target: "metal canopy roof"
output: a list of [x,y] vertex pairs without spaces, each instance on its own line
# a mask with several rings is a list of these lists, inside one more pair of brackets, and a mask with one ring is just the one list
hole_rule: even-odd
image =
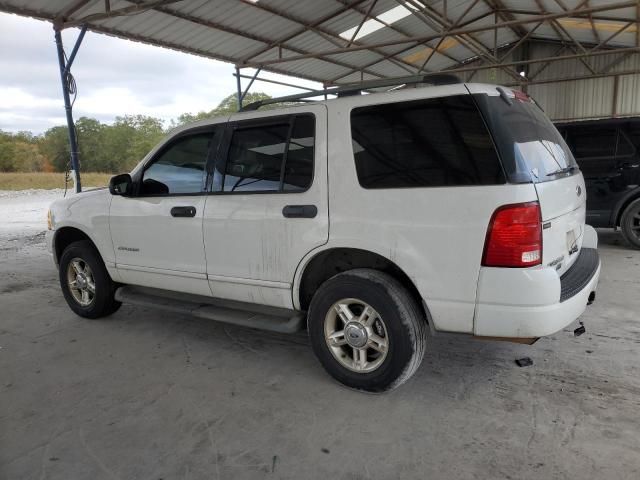
[[[85,25],[90,30],[229,62],[239,67],[252,67],[322,82],[327,85],[448,70],[467,71],[497,67],[516,81],[527,82],[518,76],[517,65],[509,54],[529,40],[556,42],[566,46],[563,55],[549,58],[520,60],[538,63],[551,62],[570,58],[588,62],[589,57],[621,52],[628,55],[640,52],[640,1],[564,0],[195,0],[0,0],[0,10],[52,21],[57,29]],[[592,67],[594,76],[600,73]]]

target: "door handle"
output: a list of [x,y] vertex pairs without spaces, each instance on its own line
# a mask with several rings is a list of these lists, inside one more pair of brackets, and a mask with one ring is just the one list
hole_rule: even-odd
[[284,217],[289,218],[312,218],[316,217],[318,211],[316,205],[288,205],[283,208],[282,212]]
[[195,217],[196,213],[196,208],[192,206],[177,206],[172,208],[170,212],[172,217]]

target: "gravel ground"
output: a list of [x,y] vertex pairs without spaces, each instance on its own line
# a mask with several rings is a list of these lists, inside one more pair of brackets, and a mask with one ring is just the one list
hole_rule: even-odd
[[[390,395],[364,395],[339,387],[324,373],[313,356],[304,334],[289,336],[272,334],[126,305],[109,319],[90,321],[78,318],[66,307],[57,283],[57,272],[43,242],[46,206],[62,192],[0,193],[0,216],[5,220],[0,235],[0,479],[8,479],[294,479],[635,479],[640,478],[640,295],[640,252],[627,249],[614,231],[599,231],[603,266],[597,301],[583,316],[588,333],[574,338],[571,327],[530,346],[472,340],[467,336],[439,334],[430,340],[424,363],[413,379]],[[520,369],[513,361],[527,355],[534,365]]]
[[12,191],[0,190],[0,226],[0,242],[17,241],[21,238],[45,231],[47,227],[47,209],[52,202],[64,195],[64,189],[56,189],[52,190],[30,190]]

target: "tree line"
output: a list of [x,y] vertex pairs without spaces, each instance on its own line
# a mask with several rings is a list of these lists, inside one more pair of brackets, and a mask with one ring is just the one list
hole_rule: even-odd
[[[199,120],[233,113],[237,111],[236,95],[232,94],[223,99],[216,108],[210,111],[202,111],[194,114],[186,113],[171,121],[167,129],[161,119],[143,115],[127,115],[117,117],[112,124],[106,124],[92,118],[82,117],[76,120],[75,125],[78,141],[79,156],[82,170],[92,172],[118,173],[131,170],[169,131],[179,126]],[[67,126],[54,126],[42,134],[35,135],[28,131],[13,133],[0,131],[0,172],[62,172],[69,169],[70,155]],[[264,93],[257,92],[247,94],[244,100],[245,104],[271,97]]]

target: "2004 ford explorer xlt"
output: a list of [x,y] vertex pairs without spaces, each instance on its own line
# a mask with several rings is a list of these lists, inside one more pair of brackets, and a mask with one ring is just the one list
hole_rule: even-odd
[[251,111],[199,122],[176,130],[149,153],[131,173],[113,177],[109,189],[89,191],[58,200],[51,206],[49,243],[59,269],[60,285],[70,308],[80,316],[97,319],[115,312],[123,301],[144,304],[253,327],[288,332],[307,327],[313,349],[325,369],[340,382],[353,388],[376,392],[392,389],[407,380],[420,365],[426,346],[427,329],[530,341],[555,332],[575,321],[594,298],[600,270],[596,232],[585,224],[585,188],[583,177],[564,141],[536,103],[525,94],[496,86],[462,83],[356,96],[266,111]]

